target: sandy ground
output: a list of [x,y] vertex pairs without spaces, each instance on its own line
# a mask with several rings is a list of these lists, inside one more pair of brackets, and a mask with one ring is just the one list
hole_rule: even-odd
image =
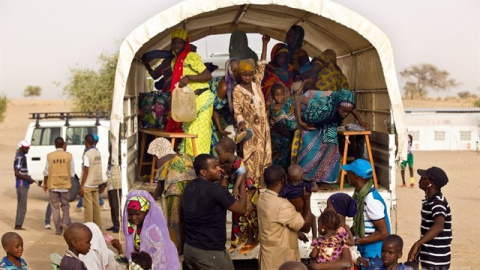
[[[479,229],[480,225],[480,154],[464,151],[438,151],[434,152],[415,152],[415,168],[427,168],[431,166],[437,166],[443,168],[450,178],[450,182],[443,190],[451,206],[453,219],[452,269],[478,269],[480,265],[476,255],[480,253],[480,234]],[[4,122],[0,124],[0,193],[1,197],[0,216],[0,229],[1,234],[13,229],[15,216],[16,202],[12,164],[17,143],[24,138],[27,125],[30,121],[28,113],[35,112],[69,111],[71,103],[63,101],[11,100],[8,106],[7,114]],[[44,230],[44,218],[47,196],[40,187],[32,186],[29,193],[28,209],[24,226],[28,230],[19,232],[24,239],[25,249],[23,256],[27,261],[32,269],[51,269],[49,262],[49,254],[55,252],[63,255],[66,245],[62,237],[54,235],[54,230]],[[392,220],[393,232],[399,234],[405,241],[403,260],[405,259],[411,246],[419,238],[420,213],[421,203],[424,193],[416,186],[412,188],[400,188],[401,178],[397,171],[397,210],[392,212]],[[71,215],[73,222],[83,222],[83,213],[72,211],[77,203],[71,202]],[[102,220],[104,227],[111,226],[109,212],[105,210],[102,214]],[[416,185],[419,177],[415,174]]]

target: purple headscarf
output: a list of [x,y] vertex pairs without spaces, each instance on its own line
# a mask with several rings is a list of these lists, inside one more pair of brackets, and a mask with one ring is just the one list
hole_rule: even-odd
[[[146,251],[152,258],[155,270],[165,269],[172,270],[180,269],[180,264],[176,247],[170,238],[165,218],[162,211],[153,198],[147,191],[141,190],[135,190],[130,192],[127,196],[126,202],[128,203],[129,199],[136,196],[142,197],[148,200],[150,204],[150,208],[144,220],[140,234],[140,251]],[[128,219],[127,204],[124,208],[123,217],[123,229],[126,241],[126,256],[130,259],[131,253],[135,251],[134,244],[134,233],[128,233]]]
[[348,217],[353,217],[356,215],[357,211],[357,205],[355,200],[349,195],[345,193],[335,193],[328,198],[330,201],[333,207],[338,214]]
[[236,79],[232,70],[232,62],[239,62],[239,60],[235,58],[231,58],[226,61],[225,66],[225,78],[227,93],[229,107],[230,113],[233,113],[233,100],[232,95],[233,97],[233,91],[236,85],[238,84]]

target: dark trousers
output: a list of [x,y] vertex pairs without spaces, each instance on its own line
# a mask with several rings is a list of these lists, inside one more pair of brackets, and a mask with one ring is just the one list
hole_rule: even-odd
[[227,251],[208,250],[204,250],[193,247],[185,243],[184,246],[184,261],[186,265],[189,270],[234,270],[234,266],[230,256]]
[[16,213],[15,226],[19,226],[22,227],[26,215],[27,207],[27,200],[29,187],[21,186],[16,188],[17,196],[17,209]]
[[110,210],[111,218],[113,225],[116,228],[120,228],[119,216],[121,215],[120,210],[120,205],[119,201],[121,198],[122,189],[114,189],[108,191],[108,201],[110,206]]

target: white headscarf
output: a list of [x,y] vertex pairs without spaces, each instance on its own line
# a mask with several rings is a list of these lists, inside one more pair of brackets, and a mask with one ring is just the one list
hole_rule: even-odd
[[85,265],[86,269],[93,269],[116,270],[124,270],[125,266],[120,264],[115,261],[115,253],[107,247],[105,240],[101,231],[99,227],[95,223],[91,222],[86,222],[88,223],[84,223],[92,232],[91,246],[89,252],[85,255],[79,254],[79,258]]

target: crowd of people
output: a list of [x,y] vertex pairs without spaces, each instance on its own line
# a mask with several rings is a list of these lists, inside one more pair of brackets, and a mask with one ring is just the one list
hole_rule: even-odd
[[[107,184],[103,180],[101,162],[102,156],[95,146],[97,140],[89,133],[84,140],[83,171],[79,182],[78,193],[83,199],[85,224],[72,222],[69,216],[69,193],[74,175],[72,157],[66,150],[66,145],[61,136],[55,140],[56,151],[48,155],[43,186],[48,192],[56,235],[63,235],[68,248],[59,265],[59,269],[125,269],[126,265],[131,269],[181,269],[179,255],[183,255],[185,265],[190,269],[235,269],[229,253],[236,251],[246,255],[259,245],[259,269],[304,269],[308,266],[301,262],[298,240],[312,243],[308,269],[418,269],[418,263],[426,269],[448,269],[450,264],[451,222],[450,208],[440,189],[449,181],[444,171],[436,167],[417,171],[421,178],[418,186],[425,191],[426,199],[423,203],[421,238],[411,247],[406,263],[398,263],[404,245],[401,237],[392,234],[386,205],[371,181],[373,170],[369,161],[359,158],[341,168],[337,128],[348,115],[352,114],[364,129],[370,129],[356,111],[354,94],[336,61],[335,51],[328,49],[312,60],[303,47],[304,29],[296,25],[287,32],[285,43],[277,43],[272,50],[270,63],[266,62],[267,45],[271,37],[263,35],[260,61],[249,47],[246,34],[238,29],[232,34],[229,47],[230,58],[226,63],[224,76],[212,80],[211,72],[191,45],[185,29],[174,29],[171,34],[171,51],[143,55],[142,60],[153,78],[161,78],[155,85],[165,96],[165,131],[197,134],[197,157],[193,156],[194,146],[185,140],[174,150],[166,138],[157,138],[150,143],[147,152],[153,156],[157,165],[155,193],[135,189],[128,192],[121,220],[119,216],[120,169],[109,162]],[[22,230],[29,184],[34,182],[29,175],[25,157],[30,145],[22,140],[14,163],[18,201],[15,229]],[[187,86],[195,93],[196,117],[192,122],[177,122],[169,114],[169,98],[172,92]],[[341,169],[346,171],[349,184],[354,187],[354,194],[335,193],[327,200],[327,205],[317,221],[311,211],[310,198],[312,192],[334,189],[329,184],[337,181]],[[23,239],[16,232],[7,232],[2,237],[2,245],[7,253],[0,265],[0,269],[29,269],[22,257]],[[99,196],[107,187],[113,226],[106,231],[122,232],[125,236],[125,251],[118,240],[102,236]],[[226,248],[226,210],[232,211],[231,246]],[[149,61],[154,58],[165,59],[157,68],[151,69]],[[117,249],[117,254],[107,248],[105,240]],[[352,228],[346,224],[346,217],[354,218]],[[156,203],[160,197],[164,200],[163,207]],[[314,239],[310,239],[305,235],[311,231]]]

